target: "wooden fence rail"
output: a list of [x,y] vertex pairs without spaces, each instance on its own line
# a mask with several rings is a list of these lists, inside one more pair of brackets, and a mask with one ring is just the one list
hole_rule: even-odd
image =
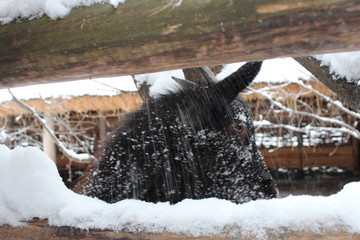
[[[27,240],[31,239],[42,240],[57,240],[80,239],[92,240],[99,239],[134,240],[228,240],[232,239],[247,240],[255,239],[252,237],[240,235],[236,237],[232,236],[212,236],[192,237],[190,236],[167,233],[156,234],[152,233],[144,233],[116,232],[109,230],[100,230],[92,229],[87,231],[69,227],[52,227],[48,225],[46,220],[35,220],[22,227],[0,226],[0,239],[13,240]],[[346,240],[351,239],[356,240],[360,240],[360,235],[343,232],[333,232],[317,233],[297,231],[284,231],[281,233],[277,233],[275,229],[269,229],[267,239],[270,240],[276,240],[280,239],[287,240],[298,240],[302,239],[313,240]]]
[[[336,147],[337,146],[324,146],[302,147],[286,147],[275,149],[270,149],[264,148],[260,149],[266,163],[267,167],[272,168],[296,168],[301,169],[305,167],[337,167],[344,168],[351,171],[355,174],[359,172],[359,157],[358,153],[359,149],[359,145],[354,143],[355,144],[344,145]],[[353,141],[358,142],[354,138]]]
[[179,6],[175,7],[175,1],[163,0],[128,0],[116,9],[106,4],[74,9],[65,19],[53,21],[47,17],[0,26],[0,88],[45,82],[54,82],[79,79],[145,73],[172,69],[214,65],[239,61],[264,59],[288,56],[302,56],[330,52],[360,50],[360,0],[335,0],[331,1],[321,0],[243,0],[239,1],[209,0],[184,0]]

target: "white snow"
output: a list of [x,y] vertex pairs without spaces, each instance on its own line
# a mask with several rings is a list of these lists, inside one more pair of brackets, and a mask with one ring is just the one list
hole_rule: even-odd
[[174,7],[178,7],[182,4],[183,0],[177,0],[177,1],[174,5]]
[[99,4],[108,3],[112,5],[116,8],[120,3],[124,3],[126,0],[0,0],[0,24],[5,24],[9,23],[14,20],[21,18],[22,19],[31,19],[38,18],[44,15],[48,16],[52,19],[62,18],[70,13],[71,9],[82,6],[87,6],[98,3]]
[[322,65],[329,66],[330,72],[333,76],[334,80],[341,78],[345,78],[349,82],[353,82],[360,86],[360,70],[359,66],[360,60],[360,51],[356,52],[348,52],[328,54],[323,55],[319,55],[313,56],[320,61]]
[[[262,67],[260,72],[253,82],[281,83],[291,81],[295,81],[300,79],[305,80],[311,79],[312,75],[292,58],[280,58],[276,59],[265,60]],[[170,77],[174,76],[181,79],[185,78],[182,70],[175,70],[171,71],[168,71],[139,75],[134,76],[139,81],[139,85],[145,82],[150,85],[150,96],[157,97],[170,91],[176,91],[180,86]],[[238,63],[228,64],[224,66],[223,70],[216,76],[218,80],[221,80],[228,76],[234,72],[246,62],[240,62]]]
[[179,70],[166,71],[147,74],[136,75],[135,78],[138,82],[139,88],[142,84],[146,83],[147,85],[151,85],[150,89],[150,95],[153,97],[157,97],[170,91],[172,92],[178,90],[181,86],[172,79],[173,76],[181,79],[185,79],[183,72],[184,71],[177,69]]
[[[281,83],[291,81],[295,81],[300,79],[303,80],[309,80],[313,75],[309,72],[293,59],[291,58],[277,58],[275,59],[265,60],[258,75],[254,80],[254,82]],[[246,62],[237,63],[225,65],[224,69],[216,76],[220,80],[226,77],[237,70],[241,66]]]
[[76,194],[66,188],[58,174],[55,164],[40,150],[33,147],[9,149],[3,145],[0,145],[0,225],[7,224],[14,226],[22,226],[23,222],[36,217],[48,219],[51,225],[77,227],[83,229],[93,228],[134,231],[160,232],[164,231],[195,236],[219,234],[227,232],[233,236],[240,234],[251,234],[260,239],[266,239],[266,228],[281,231],[285,228],[289,230],[302,230],[319,232],[324,231],[337,231],[344,230],[353,233],[360,233],[360,200],[360,182],[349,183],[338,193],[329,197],[313,196],[290,196],[282,199],[264,200],[259,200],[239,205],[224,200],[212,198],[201,200],[186,200],[174,205],[166,203],[149,203],[137,200],[124,200],[114,204],[108,204],[99,200]]
[[[103,78],[99,79],[74,81],[68,82],[64,82],[45,84],[34,85],[23,87],[10,88],[15,96],[22,100],[34,99],[35,98],[67,98],[81,96],[85,95],[106,96],[118,95],[120,91],[138,91],[131,76],[124,76],[126,77]],[[0,89],[0,103],[7,101],[12,100],[12,97],[6,89]]]

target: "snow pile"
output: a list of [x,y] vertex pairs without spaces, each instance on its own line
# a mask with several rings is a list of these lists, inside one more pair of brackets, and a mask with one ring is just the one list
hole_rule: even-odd
[[70,226],[85,229],[93,228],[134,231],[160,232],[165,231],[196,236],[226,233],[236,236],[236,234],[251,234],[262,239],[266,238],[265,229],[270,228],[280,231],[285,228],[289,230],[332,231],[344,230],[354,233],[360,233],[360,211],[355,210],[360,208],[360,183],[351,183],[345,186],[343,190],[336,194],[329,197],[291,196],[282,199],[260,200],[238,205],[221,199],[186,200],[174,205],[166,203],[148,203],[136,200],[124,200],[114,204],[108,204],[99,200],[75,194],[66,188],[60,178],[53,162],[39,149],[31,147],[23,148],[19,147],[11,150],[0,144],[0,225],[7,224],[18,226],[23,225],[22,221],[30,220],[34,217],[48,218],[51,225],[62,226]]
[[179,89],[180,85],[172,79],[172,77],[176,77],[182,79],[186,79],[182,70],[178,69],[179,70],[166,71],[147,74],[136,75],[135,78],[137,81],[138,88],[143,84],[151,85],[150,86],[149,92],[152,97],[157,97],[170,91],[175,91]]
[[341,78],[346,78],[347,81],[355,83],[360,86],[360,70],[359,66],[360,60],[360,51],[356,52],[347,52],[331,54],[319,55],[314,56],[317,60],[321,61],[321,64],[329,67],[330,72],[333,76],[334,80]]
[[19,18],[32,19],[40,17],[44,15],[48,16],[52,19],[62,18],[69,14],[72,8],[83,6],[87,6],[98,3],[99,4],[108,3],[112,5],[116,8],[119,4],[125,2],[125,0],[0,0],[0,23],[5,24],[9,23],[14,20]]

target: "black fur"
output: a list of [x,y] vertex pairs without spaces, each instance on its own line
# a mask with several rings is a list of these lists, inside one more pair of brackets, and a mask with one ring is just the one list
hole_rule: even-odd
[[138,111],[128,114],[124,122],[112,135],[102,153],[102,159],[93,166],[88,182],[84,189],[86,195],[93,196],[111,203],[124,199],[133,198],[152,202],[167,201],[175,203],[187,198],[196,199],[214,197],[230,200],[237,203],[246,202],[253,199],[276,197],[276,188],[255,143],[252,119],[247,106],[236,96],[255,78],[261,67],[261,62],[253,62],[246,64],[234,73],[217,84],[207,87],[189,88],[151,100]]

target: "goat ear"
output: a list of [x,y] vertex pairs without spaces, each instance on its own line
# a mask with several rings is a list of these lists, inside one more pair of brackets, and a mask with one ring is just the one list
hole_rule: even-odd
[[249,62],[245,64],[236,71],[215,85],[215,90],[216,92],[224,97],[230,102],[237,97],[237,95],[249,85],[257,75],[259,72],[261,68],[262,64],[261,60],[260,62]]
[[172,79],[179,84],[181,88],[186,89],[194,89],[198,87],[199,85],[197,83],[189,81],[189,80],[177,78],[177,77],[172,76]]

